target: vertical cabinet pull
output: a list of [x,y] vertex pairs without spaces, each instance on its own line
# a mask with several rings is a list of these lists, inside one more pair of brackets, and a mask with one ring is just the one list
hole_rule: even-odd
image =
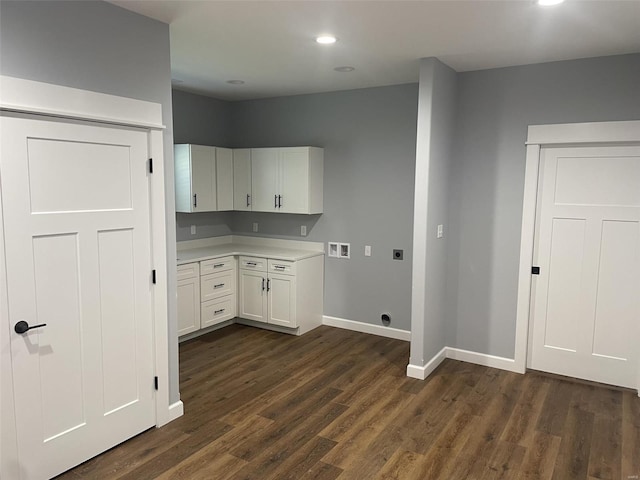
[[267,279],[267,292],[271,291],[270,290],[270,279]]
[[250,205],[250,194],[246,194],[246,206],[249,207]]
[[193,197],[193,204],[194,208],[197,207],[197,194],[194,194]]
[[262,291],[266,290],[265,289],[265,280],[266,279],[262,278]]
[[274,195],[274,208],[277,208],[278,206],[278,196],[276,195]]
[[281,208],[281,200],[282,196],[280,195],[278,195],[278,208]]

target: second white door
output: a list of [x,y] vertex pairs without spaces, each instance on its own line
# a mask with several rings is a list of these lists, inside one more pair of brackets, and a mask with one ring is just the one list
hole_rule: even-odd
[[536,249],[534,263],[541,269],[534,283],[530,368],[631,388],[637,388],[639,358],[637,344],[640,333],[640,146],[613,146],[605,147],[542,148]]

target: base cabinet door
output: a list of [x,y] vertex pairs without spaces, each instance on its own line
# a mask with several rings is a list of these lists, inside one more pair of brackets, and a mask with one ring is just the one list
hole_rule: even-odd
[[296,287],[295,276],[277,274],[269,273],[268,280],[269,285],[268,306],[269,317],[268,318],[268,323],[291,328],[297,327],[296,316]]
[[238,316],[247,319],[266,323],[268,318],[267,311],[267,297],[265,273],[263,272],[240,270],[239,281],[239,311]]
[[[197,264],[191,264],[178,267],[177,300],[178,298],[178,336],[184,335],[201,329],[200,320],[200,279]],[[193,274],[189,271],[189,267],[193,268]],[[188,278],[180,278],[186,276]]]

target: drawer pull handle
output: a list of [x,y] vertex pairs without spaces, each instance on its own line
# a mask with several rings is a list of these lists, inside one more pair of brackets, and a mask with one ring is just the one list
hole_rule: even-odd
[[274,268],[279,270],[283,270],[287,267],[279,265],[274,265]]
[[226,264],[223,263],[218,263],[220,264],[215,264],[214,263],[213,268],[217,268],[222,267]]
[[246,262],[246,265],[249,266],[257,266],[257,263],[255,262]]
[[224,312],[225,311],[224,307],[223,309],[216,310],[214,311],[214,315],[216,315]]
[[224,283],[220,284],[214,285],[214,289],[220,288],[224,286],[225,284]]

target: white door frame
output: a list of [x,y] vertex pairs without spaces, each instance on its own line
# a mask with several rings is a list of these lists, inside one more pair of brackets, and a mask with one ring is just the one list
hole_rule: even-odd
[[[30,114],[144,129],[149,133],[149,154],[153,161],[153,172],[150,184],[151,233],[152,263],[156,271],[157,283],[153,293],[154,365],[156,374],[159,378],[159,387],[155,397],[156,417],[156,426],[159,427],[182,415],[183,409],[182,401],[170,405],[169,391],[167,257],[163,135],[162,108],[160,104],[5,76],[0,76],[0,114]],[[10,345],[11,327],[9,320],[2,201],[0,197],[0,360],[3,367],[0,371],[0,421],[2,428],[0,439],[0,450],[1,454],[0,477],[17,478],[17,433],[15,429],[15,420],[13,386]]]
[[[532,284],[531,269],[533,262],[538,184],[541,148],[549,146],[592,146],[600,144],[610,145],[640,143],[640,121],[618,121],[610,122],[540,125],[529,126],[526,147],[525,179],[518,284],[515,349],[515,363],[519,372],[524,373],[527,367],[527,355],[531,306],[531,290]],[[637,387],[640,396],[640,362],[639,360]]]

